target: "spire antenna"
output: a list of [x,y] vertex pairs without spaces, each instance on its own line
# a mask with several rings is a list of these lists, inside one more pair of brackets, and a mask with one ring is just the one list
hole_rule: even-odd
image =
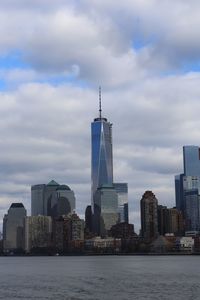
[[101,86],[99,86],[99,118],[101,119],[102,118],[102,114],[101,101]]

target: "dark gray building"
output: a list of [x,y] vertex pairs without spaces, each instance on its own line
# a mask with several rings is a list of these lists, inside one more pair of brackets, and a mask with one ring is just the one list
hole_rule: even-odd
[[9,252],[14,251],[18,249],[23,249],[24,247],[24,220],[26,216],[26,209],[25,209],[23,204],[21,203],[12,203],[6,215],[4,215],[3,224],[3,247],[5,252]]

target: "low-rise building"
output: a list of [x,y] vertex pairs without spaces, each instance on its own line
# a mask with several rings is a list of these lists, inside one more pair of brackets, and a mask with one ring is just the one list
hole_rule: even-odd
[[171,252],[173,249],[173,242],[170,242],[167,238],[163,236],[159,236],[158,238],[151,243],[151,247],[150,248],[151,252],[158,253],[164,253]]
[[112,237],[117,238],[127,239],[132,237],[135,236],[134,230],[134,226],[133,224],[129,224],[126,222],[122,222],[124,223],[119,223],[112,226],[109,233]]
[[178,237],[176,240],[175,245],[176,243],[176,250],[179,251],[187,252],[191,252],[193,251],[194,243],[194,239],[191,237]]
[[110,238],[106,238],[96,237],[89,240],[85,240],[85,250],[87,251],[91,251],[99,253],[116,252],[120,252],[121,250],[121,239]]

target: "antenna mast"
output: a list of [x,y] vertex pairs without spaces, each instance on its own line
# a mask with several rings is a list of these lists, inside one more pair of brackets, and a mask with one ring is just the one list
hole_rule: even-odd
[[102,114],[101,101],[101,86],[99,86],[99,118],[101,119],[102,118]]

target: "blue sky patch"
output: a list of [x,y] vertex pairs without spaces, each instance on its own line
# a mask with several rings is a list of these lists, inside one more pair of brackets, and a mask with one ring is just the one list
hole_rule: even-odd
[[0,58],[0,69],[12,69],[16,68],[25,69],[30,67],[23,61],[23,55],[21,51],[17,50],[15,50],[5,55],[1,55]]

